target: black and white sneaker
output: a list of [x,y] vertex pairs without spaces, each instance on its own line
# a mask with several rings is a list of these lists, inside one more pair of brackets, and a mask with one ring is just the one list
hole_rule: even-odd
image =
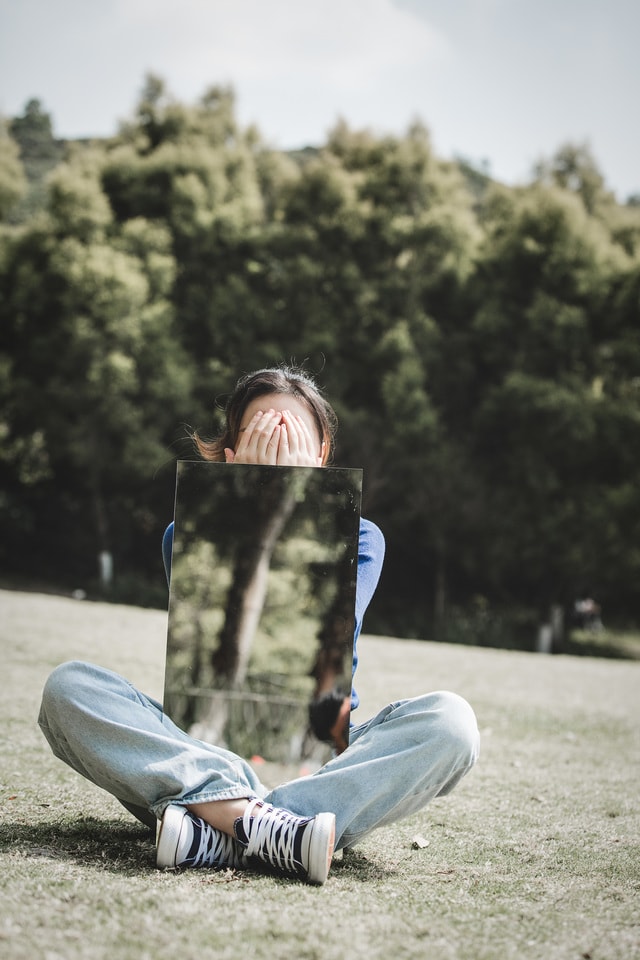
[[251,799],[243,816],[235,821],[234,828],[236,837],[247,859],[255,857],[275,868],[278,872],[321,885],[326,881],[331,862],[335,840],[335,815],[331,813],[321,813],[311,818],[302,818],[282,809],[271,806],[258,799]]
[[242,859],[243,849],[233,837],[214,828],[204,821],[192,814],[183,806],[171,804],[166,809],[160,823],[157,838],[157,853],[156,860],[158,868],[189,868],[206,867],[214,869],[237,868],[243,866]]

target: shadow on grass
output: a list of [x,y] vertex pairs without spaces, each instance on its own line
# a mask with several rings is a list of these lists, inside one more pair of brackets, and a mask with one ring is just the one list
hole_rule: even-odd
[[332,864],[332,873],[347,878],[362,881],[374,881],[387,879],[396,875],[396,869],[368,859],[364,854],[353,848],[343,850],[342,858],[335,858]]
[[93,818],[80,818],[71,822],[57,822],[33,824],[7,823],[0,825],[0,849],[5,853],[15,852],[26,858],[30,857],[57,860],[72,860],[84,866],[94,866],[120,873],[139,873],[155,866],[155,848],[152,835],[148,828],[135,824],[128,825],[116,820],[100,820]]
[[[72,861],[79,865],[131,876],[155,870],[155,838],[145,826],[134,823],[130,825],[118,820],[100,820],[89,816],[68,822],[61,821],[35,824],[15,823],[0,824],[0,853],[16,854],[25,859],[34,858],[43,861]],[[331,872],[335,877],[363,882],[375,882],[395,876],[396,870],[372,861],[355,849],[349,849],[333,860]],[[247,879],[248,875],[274,877],[281,883],[299,884],[299,879],[283,876],[266,865],[257,864],[249,871],[233,871],[233,879]],[[217,878],[221,871],[207,871]]]

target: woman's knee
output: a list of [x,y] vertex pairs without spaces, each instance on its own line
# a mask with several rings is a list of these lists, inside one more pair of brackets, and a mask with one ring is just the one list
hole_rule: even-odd
[[43,690],[40,714],[40,723],[47,722],[49,725],[62,710],[66,711],[82,697],[82,691],[89,689],[89,675],[92,669],[91,665],[78,660],[74,660],[62,664],[55,668],[49,676]]
[[438,710],[441,715],[442,730],[445,732],[451,748],[459,754],[461,764],[470,767],[476,762],[479,754],[480,738],[475,714],[469,703],[462,697],[457,694],[447,691],[440,691],[433,696],[438,698]]
[[91,668],[89,664],[78,660],[72,660],[61,664],[53,670],[46,681],[43,694],[48,698],[57,698],[61,695],[64,696],[68,690],[78,686],[78,683],[82,683],[85,675]]
[[479,753],[479,733],[474,711],[466,700],[457,694],[447,691],[437,691],[406,702],[409,709],[423,721],[423,734],[425,746],[432,750],[436,742],[457,766],[469,769],[475,762]]

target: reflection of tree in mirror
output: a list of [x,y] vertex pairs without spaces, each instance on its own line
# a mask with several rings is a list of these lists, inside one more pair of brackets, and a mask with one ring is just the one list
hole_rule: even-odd
[[304,739],[309,699],[339,678],[350,678],[351,667],[359,498],[359,472],[194,463],[179,464],[165,705],[196,736],[226,744],[239,753],[288,754],[299,750]]
[[[177,555],[174,553],[171,584],[172,602],[170,614],[171,656],[167,656],[165,684],[168,688],[186,693],[189,688],[210,685],[211,679],[208,663],[211,644],[220,631],[222,620],[222,609],[229,582],[229,571],[217,556],[215,546],[211,541],[194,537],[189,549]],[[188,727],[194,720],[194,704],[184,697],[185,708],[181,711],[181,723]]]
[[[269,569],[275,547],[298,502],[302,499],[307,481],[310,475],[309,471],[285,471],[274,467],[265,474],[257,497],[243,497],[241,506],[245,514],[251,515],[253,523],[236,539],[232,581],[227,599],[224,623],[213,660],[214,673],[218,679],[218,685],[235,688],[241,685],[245,677],[254,638],[266,599]],[[245,484],[243,492],[248,492]]]

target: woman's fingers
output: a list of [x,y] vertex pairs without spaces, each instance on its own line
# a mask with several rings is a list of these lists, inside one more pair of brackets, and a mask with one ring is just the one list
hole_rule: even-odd
[[296,464],[298,459],[300,443],[300,437],[294,421],[289,411],[283,411],[283,417],[286,439],[286,452],[289,459],[287,462]]
[[286,409],[283,413],[283,433],[286,438],[286,447],[281,441],[281,451],[282,455],[278,462],[302,466],[317,466],[321,465],[321,459],[316,448],[317,444],[304,420],[299,416],[295,416]]
[[262,442],[262,451],[261,456],[258,462],[273,465],[277,463],[280,440],[281,428],[280,424],[274,424],[272,430],[261,435],[259,443]]
[[322,462],[322,455],[318,448],[318,443],[307,423],[302,417],[293,415],[289,410],[277,411],[272,408],[267,411],[258,411],[246,427],[241,430],[235,451],[228,449],[224,450],[226,462],[278,465],[303,466],[320,466]]
[[246,428],[241,431],[233,462],[238,463],[257,463],[276,464],[279,439],[279,421],[282,415],[272,409],[266,412],[258,411]]
[[298,439],[298,451],[300,456],[303,456],[314,466],[318,457],[317,440],[313,436],[306,421],[301,416],[297,416],[293,419],[297,429]]

